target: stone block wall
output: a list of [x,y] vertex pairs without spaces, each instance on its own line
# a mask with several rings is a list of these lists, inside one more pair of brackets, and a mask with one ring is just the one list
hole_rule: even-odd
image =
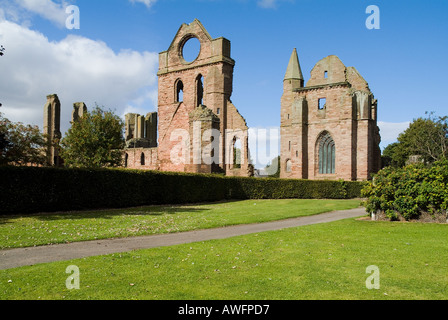
[[[228,168],[225,161],[228,156],[229,147],[233,142],[228,140],[226,134],[228,130],[248,130],[244,119],[230,101],[233,87],[233,71],[235,63],[230,56],[230,41],[224,38],[213,39],[197,19],[188,25],[183,23],[168,50],[159,54],[159,104],[158,108],[159,120],[159,149],[158,153],[161,170],[168,171],[207,172],[227,172]],[[179,156],[183,156],[184,149],[195,144],[192,127],[194,122],[189,117],[199,107],[209,109],[211,117],[216,118],[212,125],[205,125],[209,129],[214,128],[220,131],[219,146],[214,157],[218,160],[207,168],[205,163],[193,163],[194,157],[190,156],[188,160],[181,164],[172,162],[173,151],[179,150]],[[187,62],[183,57],[183,46],[194,37],[200,41],[200,49],[197,58],[191,62]],[[248,163],[248,149],[246,148],[243,153],[244,161]],[[185,141],[182,133],[189,132],[190,141]],[[247,140],[244,140],[243,145],[247,147]],[[186,148],[181,148],[182,143]]]
[[158,156],[157,152],[157,148],[128,148],[123,152],[124,160],[124,166],[131,169],[150,170],[159,170]]
[[[366,82],[353,67],[346,68],[337,56],[328,56],[317,63],[311,72],[311,76],[305,87],[300,85],[299,79],[284,79],[284,91],[281,102],[281,178],[365,180],[370,178],[372,173],[378,171],[381,165],[381,153],[379,149],[380,138],[377,123],[377,103]],[[326,173],[320,172],[320,166],[327,163],[326,157],[333,156],[333,151],[328,153],[321,150],[320,137],[328,133],[334,142],[334,172]]]
[[[149,165],[163,171],[212,173],[217,172],[223,172],[230,175],[238,175],[245,176],[250,175],[249,165],[248,138],[246,121],[230,101],[233,87],[233,73],[235,62],[231,57],[230,41],[222,37],[213,39],[204,27],[197,19],[190,24],[183,24],[179,29],[167,51],[161,52],[159,56],[158,87],[158,124],[157,165]],[[233,152],[233,137],[228,138],[228,131],[233,132],[246,132],[241,135],[242,143],[242,166],[238,169],[224,161],[232,156],[229,151]],[[219,136],[214,143],[212,164],[208,160],[206,155],[197,161],[195,146],[207,149],[210,142],[205,134],[212,129],[219,132]],[[127,116],[126,136],[128,140],[136,137],[140,139],[142,135],[139,129],[140,117],[131,114]],[[193,39],[197,39],[201,45],[195,61],[186,61],[184,54],[184,46]],[[140,141],[135,145],[128,144],[127,154],[127,167],[138,167],[139,158],[135,155],[128,154],[132,147],[144,147]],[[200,138],[194,135],[199,131]],[[202,150],[202,154],[206,154],[206,150]],[[137,131],[137,136],[131,133]]]

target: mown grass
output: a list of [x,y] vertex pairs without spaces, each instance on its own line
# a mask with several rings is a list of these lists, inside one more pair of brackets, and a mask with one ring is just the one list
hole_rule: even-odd
[[253,200],[193,205],[165,206],[152,206],[126,209],[77,212],[67,212],[51,214],[43,214],[21,217],[0,217],[0,249],[35,246],[101,239],[127,237],[178,232],[243,224],[263,222],[317,214],[330,211],[357,208],[360,204],[360,200],[295,200]]
[[[365,300],[388,299],[448,299],[448,256],[447,225],[414,223],[361,221],[354,218],[330,223],[305,226],[211,241],[109,255],[0,271],[0,299],[49,299],[54,300],[89,299],[93,300],[116,299],[152,299],[184,300],[220,299],[228,300],[262,299],[279,300],[314,299],[346,300],[357,299]],[[80,290],[70,290],[66,289],[66,267],[74,264],[80,269]],[[380,290],[366,288],[366,268],[371,265],[378,266],[380,273]]]

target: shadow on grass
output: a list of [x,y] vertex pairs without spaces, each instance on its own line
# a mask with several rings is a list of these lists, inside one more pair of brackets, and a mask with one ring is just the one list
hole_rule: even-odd
[[87,219],[112,219],[117,216],[124,216],[128,215],[137,216],[160,216],[166,214],[173,215],[183,213],[198,213],[212,210],[203,206],[208,205],[224,203],[234,203],[243,201],[241,200],[232,200],[230,201],[224,201],[209,203],[186,204],[182,205],[158,205],[135,207],[128,208],[108,209],[87,210],[79,211],[71,211],[48,213],[41,213],[25,215],[17,215],[0,217],[0,225],[10,224],[14,223],[18,219],[30,217],[44,221]]

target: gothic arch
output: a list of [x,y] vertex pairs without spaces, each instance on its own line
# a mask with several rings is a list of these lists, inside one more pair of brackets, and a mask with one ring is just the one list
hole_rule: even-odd
[[318,174],[336,174],[336,164],[335,166],[336,158],[336,148],[335,143],[331,135],[328,131],[323,131],[319,136],[316,143],[316,148],[318,160],[316,166],[317,164]]
[[196,107],[203,104],[204,90],[204,78],[202,74],[198,74],[196,78],[196,99],[195,103]]
[[174,89],[175,87],[175,102],[181,102],[183,101],[183,97],[184,85],[181,79],[177,79],[175,82]]
[[243,147],[242,142],[240,138],[235,136],[233,139],[232,144],[232,167],[236,169],[239,168],[237,169],[241,168],[242,160]]

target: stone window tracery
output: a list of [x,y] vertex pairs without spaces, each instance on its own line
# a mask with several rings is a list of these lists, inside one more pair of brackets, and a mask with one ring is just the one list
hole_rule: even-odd
[[323,132],[320,137],[318,142],[319,158],[319,174],[335,174],[335,160],[336,156],[335,151],[336,153],[335,143],[329,132]]

